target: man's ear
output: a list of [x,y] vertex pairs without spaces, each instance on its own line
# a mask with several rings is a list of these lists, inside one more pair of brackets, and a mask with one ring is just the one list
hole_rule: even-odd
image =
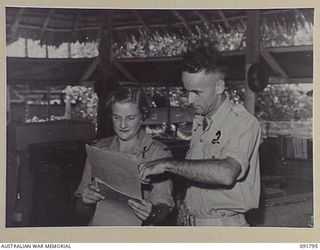
[[225,89],[225,81],[221,79],[220,81],[219,79],[216,83],[216,91],[218,95],[220,95],[224,93]]

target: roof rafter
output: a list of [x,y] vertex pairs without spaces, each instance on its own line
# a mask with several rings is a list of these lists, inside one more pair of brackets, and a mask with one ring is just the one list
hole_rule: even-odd
[[48,25],[48,23],[50,20],[50,19],[54,12],[54,9],[50,9],[50,10],[43,24],[40,35],[40,40],[42,40],[43,35]]
[[174,15],[181,21],[183,25],[189,33],[192,33],[190,26],[186,19],[179,13],[177,11],[173,10]]
[[147,32],[150,32],[150,30],[148,26],[140,14],[137,10],[132,10],[132,11],[134,14],[138,19],[144,28]]
[[120,70],[121,73],[131,81],[136,82],[138,81],[135,78],[127,69],[119,60],[115,59],[114,60],[113,58],[112,63],[116,68]]
[[225,25],[228,31],[231,30],[231,26],[228,21],[224,14],[221,10],[218,10],[218,12],[220,16],[223,21],[223,22]]
[[17,32],[19,24],[21,20],[23,14],[25,10],[25,8],[21,8],[18,13],[15,18],[15,20],[11,27],[10,32],[9,34],[12,39],[15,39],[16,37]]
[[211,26],[210,25],[210,23],[208,19],[204,14],[204,13],[201,12],[197,10],[194,11],[194,12],[202,21],[205,25],[207,27]]
[[261,55],[273,70],[278,73],[284,78],[289,78],[288,74],[287,74],[274,58],[268,51],[264,49],[260,49],[260,53]]
[[82,83],[86,82],[97,67],[100,62],[100,58],[98,57],[96,57],[89,66],[85,72],[82,76],[80,80],[80,84],[82,85]]

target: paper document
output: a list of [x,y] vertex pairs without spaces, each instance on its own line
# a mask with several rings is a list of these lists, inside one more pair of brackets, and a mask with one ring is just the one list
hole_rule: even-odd
[[89,161],[92,171],[92,176],[95,177],[100,193],[106,197],[106,199],[97,203],[96,210],[93,219],[92,224],[97,226],[137,226],[141,225],[141,221],[136,216],[131,208],[128,204],[129,199],[139,202],[141,195],[141,190],[140,181],[138,177],[138,163],[128,158],[127,154],[122,154],[117,152],[113,152],[94,147],[87,145],[86,148]]
[[107,184],[103,182],[98,178],[96,180],[98,185],[99,191],[103,196],[107,197],[107,200],[114,200],[119,202],[120,203],[127,205],[129,199],[133,200],[137,202],[140,202],[140,200],[134,197],[130,197],[130,196],[120,192],[117,190],[116,190]]
[[127,195],[131,197],[139,199],[141,196],[141,188],[140,181],[138,177],[138,162],[133,161],[128,158],[126,154],[104,150],[93,146],[86,145],[87,154],[92,170],[92,176],[97,177],[103,182],[119,192]]

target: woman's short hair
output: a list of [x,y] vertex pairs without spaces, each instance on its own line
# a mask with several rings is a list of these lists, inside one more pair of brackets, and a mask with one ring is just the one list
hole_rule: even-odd
[[106,106],[107,112],[111,112],[112,106],[113,104],[118,102],[121,103],[133,103],[138,105],[139,110],[142,115],[142,120],[144,120],[149,117],[150,113],[150,109],[147,100],[146,96],[143,90],[140,86],[132,85],[125,85],[127,86],[122,86],[110,93],[108,97],[106,102]]

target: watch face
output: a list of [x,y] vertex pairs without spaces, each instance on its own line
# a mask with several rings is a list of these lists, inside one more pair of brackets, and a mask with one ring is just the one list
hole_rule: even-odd
[[266,70],[260,65],[262,64],[255,63],[251,65],[248,71],[248,84],[250,89],[255,93],[263,91],[266,86],[267,86],[268,82],[268,78],[266,74]]

